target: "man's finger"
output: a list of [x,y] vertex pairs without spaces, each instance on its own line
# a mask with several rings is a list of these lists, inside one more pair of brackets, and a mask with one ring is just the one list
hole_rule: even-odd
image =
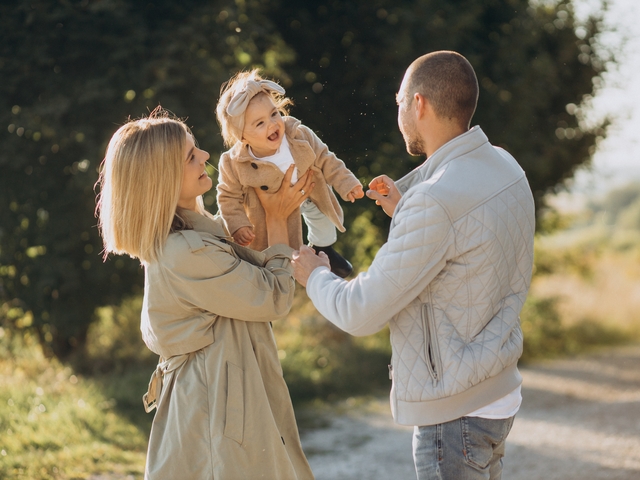
[[367,190],[366,195],[367,197],[375,200],[379,202],[379,201],[383,201],[386,197],[386,196],[381,194],[374,190]]

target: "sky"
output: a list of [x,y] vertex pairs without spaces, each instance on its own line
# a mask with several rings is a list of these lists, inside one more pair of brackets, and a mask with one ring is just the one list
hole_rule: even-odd
[[[640,0],[609,0],[609,8],[604,15],[604,25],[611,33],[602,36],[601,42],[613,48],[618,60],[618,65],[608,71],[603,77],[602,85],[594,97],[586,114],[587,120],[592,122],[608,116],[613,120],[605,138],[598,146],[592,160],[592,168],[579,170],[568,192],[555,197],[559,206],[567,208],[579,208],[587,199],[601,196],[612,189],[633,181],[640,181]],[[574,0],[577,16],[582,19],[587,13],[601,8],[602,0]]]

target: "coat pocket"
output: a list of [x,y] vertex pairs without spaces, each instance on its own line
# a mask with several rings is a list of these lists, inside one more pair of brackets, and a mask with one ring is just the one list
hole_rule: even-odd
[[231,363],[227,362],[227,392],[225,422],[224,435],[240,444],[243,442],[244,412],[243,370],[239,367]]
[[430,375],[435,384],[440,378],[440,364],[439,351],[435,331],[435,323],[433,320],[433,316],[430,308],[430,304],[424,304],[422,307],[422,323],[424,335],[424,350],[425,362]]

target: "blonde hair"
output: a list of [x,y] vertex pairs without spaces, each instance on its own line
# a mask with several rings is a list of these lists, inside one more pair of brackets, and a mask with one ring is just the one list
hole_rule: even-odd
[[[191,133],[187,125],[159,106],[146,118],[130,121],[118,129],[109,142],[97,184],[100,188],[96,210],[99,220],[99,228],[103,239],[105,259],[109,253],[127,254],[145,263],[156,261],[172,229],[188,227],[177,208],[183,176],[186,139]],[[197,206],[204,212],[204,205],[200,197]]]
[[[250,71],[242,71],[237,73],[229,80],[222,85],[220,98],[216,107],[216,115],[225,146],[229,148],[238,142],[242,141],[242,132],[238,132],[232,125],[230,116],[227,112],[227,108],[232,98],[239,92],[243,91],[246,87],[248,81],[252,80],[257,82],[265,79],[260,74],[258,69],[254,69]],[[288,115],[290,106],[293,105],[293,101],[289,98],[272,90],[269,94],[265,92],[260,94],[270,95],[278,111],[283,115]]]

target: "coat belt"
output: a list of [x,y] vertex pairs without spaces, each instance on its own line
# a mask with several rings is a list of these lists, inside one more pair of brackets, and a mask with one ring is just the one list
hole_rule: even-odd
[[163,383],[163,376],[175,370],[184,364],[193,353],[179,355],[173,356],[165,360],[164,358],[160,357],[159,362],[150,379],[147,393],[144,394],[142,398],[145,411],[148,413],[157,407],[157,402],[161,394]]

